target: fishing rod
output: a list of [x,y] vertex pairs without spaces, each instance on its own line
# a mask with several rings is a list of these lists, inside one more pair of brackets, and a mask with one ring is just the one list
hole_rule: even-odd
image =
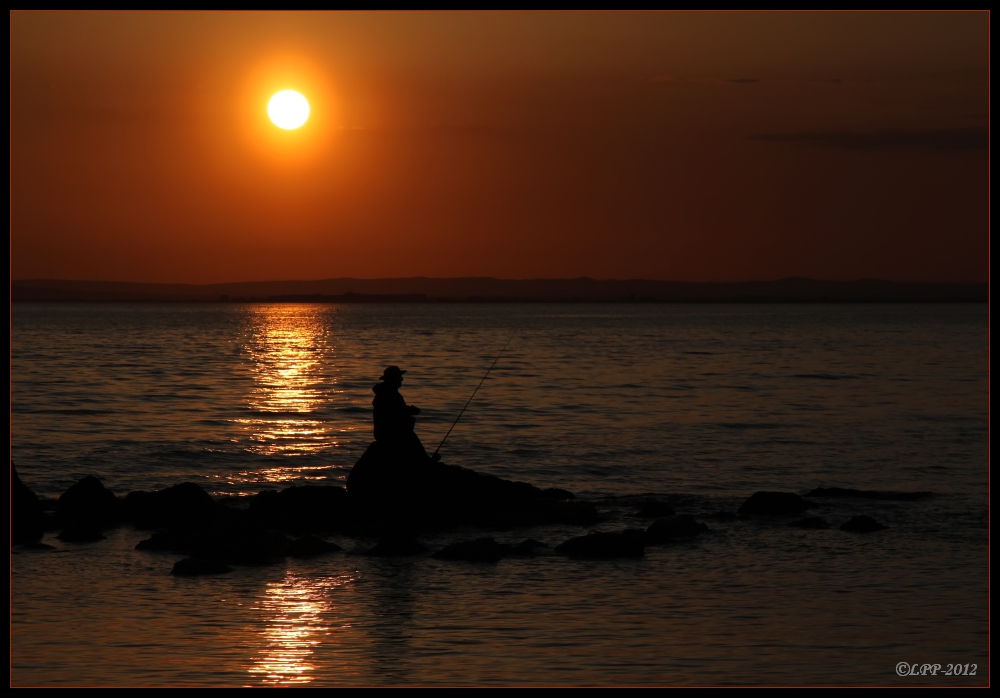
[[439,451],[452,431],[459,421],[462,415],[486,379],[513,338],[516,334],[516,329],[505,344],[468,400],[449,429],[433,454],[431,458],[436,460]]

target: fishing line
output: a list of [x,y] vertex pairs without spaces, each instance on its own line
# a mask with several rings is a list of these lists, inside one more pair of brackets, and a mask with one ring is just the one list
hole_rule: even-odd
[[437,448],[431,457],[435,458],[448,437],[459,421],[462,415],[471,402],[474,397],[506,349],[510,342],[516,334],[517,330],[515,330],[505,344],[468,400],[447,432]]

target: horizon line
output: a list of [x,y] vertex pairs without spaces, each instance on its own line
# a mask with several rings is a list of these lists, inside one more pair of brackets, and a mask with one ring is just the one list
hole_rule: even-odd
[[877,282],[899,284],[952,284],[989,285],[989,279],[980,281],[960,281],[900,280],[878,277],[860,277],[848,279],[833,279],[793,275],[779,278],[749,279],[721,281],[717,280],[698,281],[636,277],[616,277],[600,278],[588,276],[562,277],[523,277],[473,276],[416,276],[359,277],[343,276],[316,278],[279,278],[233,281],[193,282],[185,281],[142,281],[107,279],[78,279],[53,277],[11,278],[10,283],[48,282],[73,283],[111,283],[157,285],[208,286],[240,284],[291,283],[315,283],[333,281],[358,281],[363,282],[420,280],[443,281],[480,280],[525,282],[540,281],[645,282],[687,284],[728,284],[773,283],[789,281],[805,281],[825,283],[846,283]]

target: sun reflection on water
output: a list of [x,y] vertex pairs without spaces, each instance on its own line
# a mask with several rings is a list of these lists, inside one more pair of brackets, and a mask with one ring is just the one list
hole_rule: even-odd
[[315,668],[311,658],[315,648],[331,630],[325,618],[335,608],[329,596],[333,590],[354,580],[350,575],[331,577],[306,577],[289,573],[282,581],[269,583],[258,606],[265,616],[265,628],[260,632],[261,646],[248,672],[264,685],[302,685],[313,681]]
[[[250,358],[254,384],[247,397],[248,415],[235,421],[243,427],[249,441],[246,451],[263,456],[304,456],[325,452],[338,446],[338,438],[328,421],[320,414],[335,391],[335,378],[328,373],[332,357],[326,340],[329,330],[322,314],[301,306],[287,305],[254,306],[251,311],[250,331],[243,347],[244,354]],[[325,479],[315,467],[281,467],[238,475],[239,480],[278,482],[300,479]]]

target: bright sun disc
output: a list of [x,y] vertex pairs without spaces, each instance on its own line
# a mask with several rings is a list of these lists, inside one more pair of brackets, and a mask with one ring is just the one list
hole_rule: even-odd
[[285,90],[275,94],[268,103],[267,111],[270,118],[276,126],[288,130],[299,128],[307,121],[310,113],[310,107],[308,102],[302,94],[292,90]]

